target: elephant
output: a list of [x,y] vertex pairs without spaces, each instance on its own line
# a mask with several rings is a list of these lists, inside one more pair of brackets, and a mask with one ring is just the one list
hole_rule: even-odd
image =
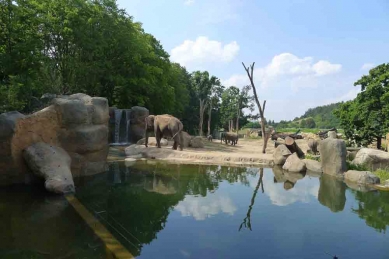
[[236,133],[231,132],[227,132],[226,134],[225,132],[225,141],[226,145],[228,140],[229,143],[231,140],[231,145],[236,145],[238,141],[238,134]]
[[148,133],[154,131],[157,144],[157,148],[161,148],[160,142],[162,137],[170,137],[174,140],[173,149],[177,151],[177,146],[179,146],[180,150],[183,151],[183,134],[182,136],[183,129],[183,125],[181,121],[175,117],[168,114],[164,114],[162,115],[150,115],[145,118],[145,146],[148,147]]
[[308,146],[314,155],[316,155],[318,152],[318,148],[317,150],[318,144],[317,140],[311,138],[311,139],[308,140]]
[[222,144],[223,140],[225,140],[225,136],[226,132],[221,132],[220,136],[221,142]]
[[212,139],[212,135],[208,135],[207,137],[208,141],[212,142],[213,138]]

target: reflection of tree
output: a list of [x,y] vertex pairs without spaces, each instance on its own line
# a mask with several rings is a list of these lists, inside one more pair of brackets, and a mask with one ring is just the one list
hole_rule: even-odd
[[353,208],[352,211],[359,215],[360,218],[364,219],[367,225],[374,228],[380,232],[385,232],[387,227],[389,224],[389,192],[365,192],[351,191],[355,194],[355,198],[358,202],[357,209]]
[[253,196],[252,196],[250,205],[245,218],[244,219],[239,228],[239,232],[244,225],[245,228],[249,228],[250,232],[252,230],[251,225],[251,211],[253,207],[258,190],[261,185],[262,189],[262,193],[264,193],[263,180],[263,168],[260,168],[260,176],[258,180],[258,182],[253,193]]
[[[138,163],[128,169],[121,163],[119,167],[111,166],[109,173],[95,176],[85,181],[86,185],[78,188],[77,197],[99,218],[129,250],[135,256],[139,255],[144,244],[149,244],[165,226],[167,218],[172,209],[176,205],[188,195],[198,195],[205,196],[218,189],[220,182],[225,181],[232,183],[238,182],[249,185],[248,176],[257,174],[257,170],[250,170],[244,167],[230,167],[195,165],[183,165],[159,163]],[[119,169],[122,181],[117,181]]]
[[333,176],[325,174],[323,174],[320,179],[320,186],[318,195],[318,199],[321,204],[329,208],[331,211],[336,212],[343,211],[345,206],[346,198],[345,193],[346,189],[346,185],[341,181],[337,179]]

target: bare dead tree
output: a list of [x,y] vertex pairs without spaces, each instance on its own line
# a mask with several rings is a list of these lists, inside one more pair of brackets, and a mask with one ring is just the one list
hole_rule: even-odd
[[266,101],[265,99],[262,106],[261,105],[258,98],[254,82],[253,74],[255,62],[249,67],[246,67],[244,63],[242,61],[242,64],[249,78],[251,86],[253,90],[254,96],[254,98],[258,107],[261,121],[261,127],[263,142],[263,146],[262,153],[266,153],[266,149],[268,140],[270,136],[270,132],[266,132],[266,122],[264,114],[265,111]]

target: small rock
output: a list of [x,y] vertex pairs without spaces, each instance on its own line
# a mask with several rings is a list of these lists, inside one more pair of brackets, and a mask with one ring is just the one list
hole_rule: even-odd
[[311,171],[317,173],[322,173],[321,163],[317,161],[308,159],[304,159],[303,161],[305,164],[308,171]]
[[349,170],[344,174],[346,182],[347,181],[354,182],[360,184],[378,184],[380,183],[380,179],[375,175],[368,171],[363,171]]
[[284,163],[283,169],[292,172],[302,172],[306,170],[306,166],[305,163],[298,158],[297,153],[293,153],[293,154],[289,156],[286,160],[285,165]]

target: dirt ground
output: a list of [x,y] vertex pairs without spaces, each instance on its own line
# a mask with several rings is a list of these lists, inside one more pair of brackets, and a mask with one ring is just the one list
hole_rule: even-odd
[[[239,139],[237,146],[226,145],[218,140],[211,142],[209,142],[205,139],[203,139],[204,148],[186,148],[182,151],[172,150],[172,144],[170,141],[168,146],[163,147],[159,149],[153,146],[146,147],[138,145],[132,146],[136,153],[132,156],[127,156],[127,161],[142,159],[142,158],[169,161],[177,163],[214,164],[223,165],[235,165],[256,166],[260,165],[269,166],[273,165],[274,142],[269,139],[266,151],[266,154],[262,154],[262,149],[263,143],[262,139]],[[124,155],[124,147],[111,147],[108,160],[114,160],[123,159]],[[296,142],[302,150],[306,153],[308,148],[306,140],[297,140]]]

